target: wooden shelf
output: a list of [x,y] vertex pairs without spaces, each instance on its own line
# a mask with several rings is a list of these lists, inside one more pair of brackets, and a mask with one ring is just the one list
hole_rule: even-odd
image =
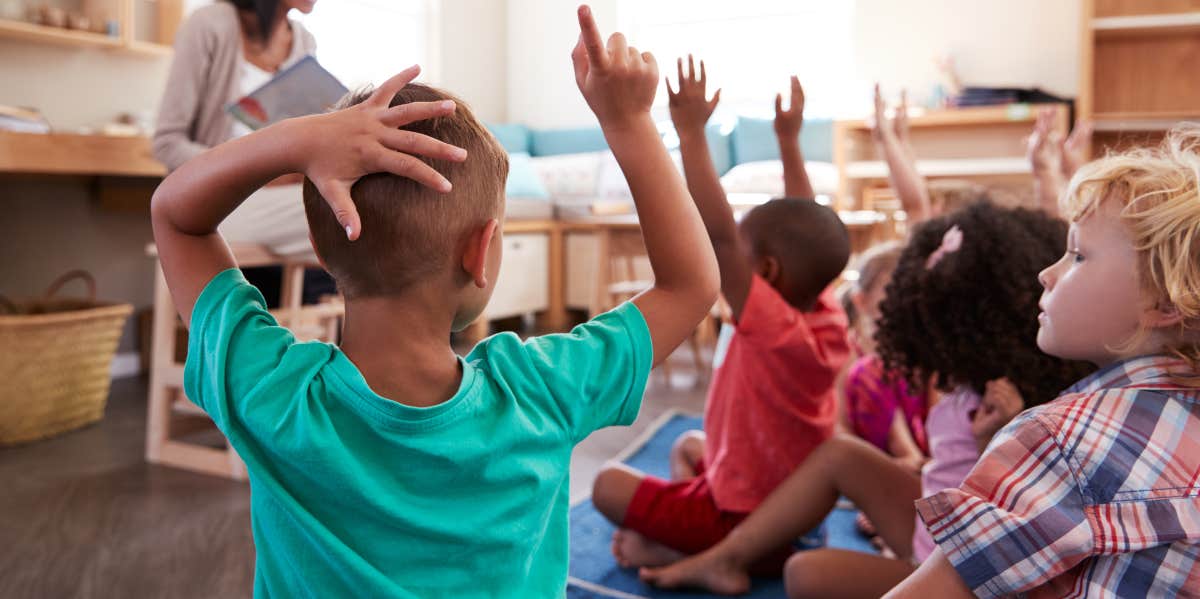
[[[994,125],[999,122],[1024,123],[1031,123],[1036,120],[1038,109],[1045,104],[1018,103],[998,106],[961,108],[931,111],[920,114],[910,114],[910,127],[940,127]],[[870,131],[871,125],[867,119],[851,119],[843,122],[847,128]]]
[[16,39],[20,40],[69,46],[114,49],[122,47],[122,39],[96,33],[71,30],[16,21],[0,20],[0,38]]
[[41,134],[19,133],[0,131],[0,173],[102,176],[165,177],[166,168],[153,157],[149,138],[57,133]]
[[169,57],[173,55],[173,47],[157,43],[135,40],[123,46],[122,50],[135,54],[153,57]]
[[1122,112],[1097,112],[1091,117],[1096,123],[1124,121],[1169,121],[1200,120],[1200,113],[1193,111],[1124,111]]
[[1106,17],[1092,19],[1092,28],[1098,38],[1135,37],[1149,35],[1178,35],[1200,33],[1200,12]]
[[[1023,175],[1031,172],[1028,160],[1023,157],[1010,157],[1006,158],[982,158],[917,160],[917,170],[922,176],[939,177],[991,176],[1004,175]],[[845,177],[852,179],[885,179],[888,174],[887,164],[883,161],[857,161],[846,164]]]
[[23,22],[0,19],[0,39],[10,39],[44,44],[83,48],[90,48],[110,50],[145,56],[170,56],[172,52],[171,46],[136,40],[130,41],[97,33],[64,29]]
[[1142,118],[1114,117],[1106,115],[1095,115],[1093,122],[1093,129],[1098,132],[1136,132],[1165,131],[1170,129],[1182,122],[1189,121],[1200,121],[1200,115],[1194,115],[1189,118]]

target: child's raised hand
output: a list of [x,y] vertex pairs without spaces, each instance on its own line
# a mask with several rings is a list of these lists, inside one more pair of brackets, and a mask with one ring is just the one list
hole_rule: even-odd
[[775,111],[774,128],[777,135],[782,138],[794,138],[798,136],[802,128],[803,122],[803,112],[805,101],[804,92],[797,76],[790,77],[790,91],[789,108],[784,111],[782,94],[777,94],[775,100]]
[[627,45],[625,37],[620,32],[610,35],[606,49],[590,9],[586,4],[577,9],[581,35],[572,55],[577,84],[589,106],[596,115],[602,127],[620,127],[642,118],[648,118],[657,87],[658,70],[654,57],[648,52],[638,52],[636,48]]
[[995,434],[1024,409],[1024,402],[1018,389],[1006,377],[987,382],[983,397],[971,423],[972,432],[976,439],[981,452]]
[[690,53],[687,60],[688,67],[686,75],[683,66],[683,58],[677,59],[678,90],[673,89],[669,77],[666,80],[670,115],[677,130],[686,129],[703,128],[719,103],[720,89],[716,90],[711,99],[707,98],[706,86],[707,82],[705,62],[701,60],[698,78],[693,57]]
[[1046,107],[1039,110],[1034,129],[1027,142],[1027,157],[1035,174],[1042,173],[1057,173],[1062,167],[1062,143],[1061,134],[1053,129],[1055,113],[1053,108]]
[[361,232],[361,223],[350,193],[353,185],[359,178],[372,173],[386,172],[409,178],[436,190],[447,192],[452,188],[450,182],[434,169],[413,155],[445,160],[461,161],[466,159],[466,151],[428,136],[398,129],[407,124],[454,113],[456,107],[453,101],[416,102],[390,107],[393,97],[419,74],[420,68],[415,65],[394,76],[382,85],[364,102],[337,112],[297,119],[306,143],[296,144],[301,168],[333,210],[338,221],[345,229],[350,240],[356,240]]
[[874,91],[873,102],[874,110],[871,130],[874,138],[878,141],[895,136],[895,131],[891,127],[886,115],[886,104],[882,96],[880,86],[877,82],[874,86]]
[[1063,143],[1060,152],[1062,157],[1061,162],[1062,171],[1065,178],[1069,180],[1080,167],[1088,161],[1087,152],[1091,142],[1093,127],[1091,121],[1080,121]]
[[902,88],[900,94],[900,103],[897,107],[893,121],[893,129],[897,138],[901,140],[907,140],[909,133],[909,117],[907,109],[908,101],[906,88]]

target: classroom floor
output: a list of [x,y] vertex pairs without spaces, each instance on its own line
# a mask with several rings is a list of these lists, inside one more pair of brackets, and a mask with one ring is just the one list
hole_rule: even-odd
[[[0,451],[0,597],[248,597],[252,595],[254,550],[249,523],[249,487],[243,483],[147,464],[143,459],[145,425],[146,379],[133,378],[114,381],[105,419],[96,425],[54,439]],[[669,387],[660,372],[653,372],[638,421],[633,426],[600,430],[576,447],[571,468],[571,498],[586,495],[599,466],[634,440],[660,413],[673,408],[695,413],[702,412],[706,385],[697,381],[687,349],[673,356],[673,382]]]

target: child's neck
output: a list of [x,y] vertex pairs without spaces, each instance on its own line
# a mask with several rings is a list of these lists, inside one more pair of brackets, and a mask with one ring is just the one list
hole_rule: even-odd
[[444,290],[425,289],[412,292],[403,296],[347,299],[341,349],[360,371],[366,381],[377,394],[409,406],[424,407],[436,405],[450,399],[457,392],[462,378],[456,354],[452,350],[449,337],[456,307],[447,301]]

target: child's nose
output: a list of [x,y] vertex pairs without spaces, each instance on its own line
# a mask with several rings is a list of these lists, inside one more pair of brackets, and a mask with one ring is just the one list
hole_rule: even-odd
[[1052,265],[1044,269],[1038,274],[1038,280],[1044,289],[1049,290],[1053,287],[1053,270],[1056,265]]

